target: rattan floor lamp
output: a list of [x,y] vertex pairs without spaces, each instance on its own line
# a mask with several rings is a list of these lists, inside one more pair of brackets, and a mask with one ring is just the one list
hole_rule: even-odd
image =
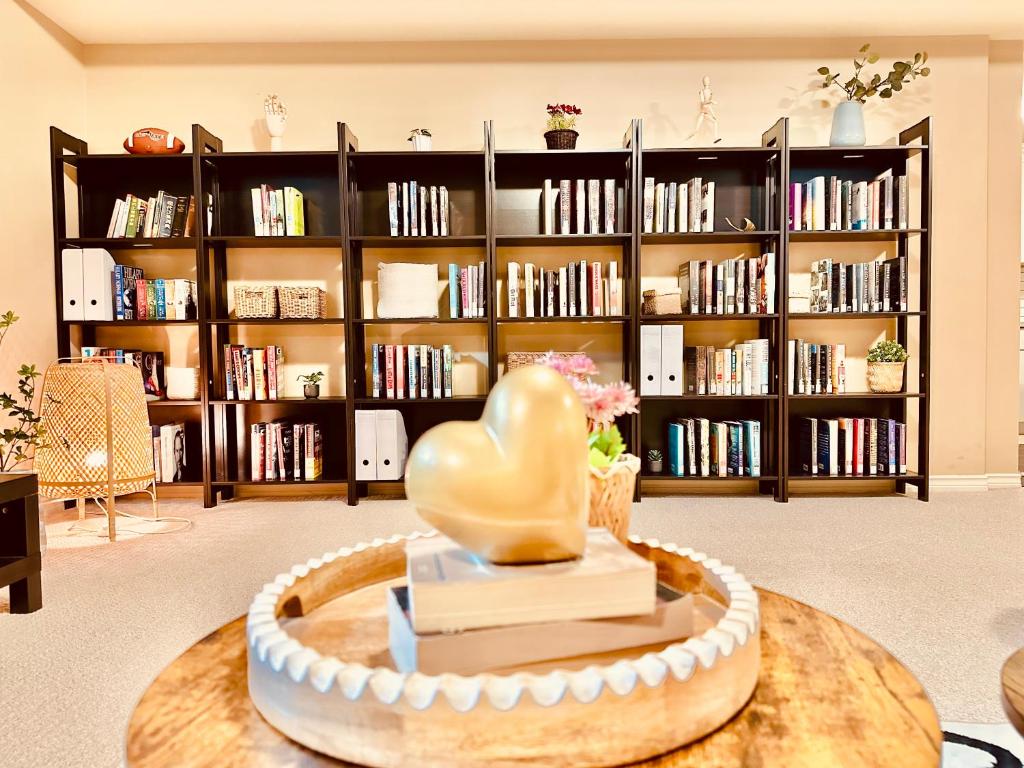
[[84,516],[84,500],[94,498],[106,511],[110,541],[116,541],[115,496],[142,491],[151,494],[156,512],[156,491],[151,432],[142,379],[138,367],[115,363],[102,358],[92,358],[88,361],[54,362],[46,371],[42,387],[41,416],[46,445],[38,450],[34,462],[38,475],[40,494],[51,499],[76,500],[80,518]]

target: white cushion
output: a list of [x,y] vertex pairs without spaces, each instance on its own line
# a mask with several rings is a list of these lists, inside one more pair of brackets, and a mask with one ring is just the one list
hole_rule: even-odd
[[378,267],[378,293],[377,318],[411,318],[438,317],[438,264],[394,263],[381,263]]

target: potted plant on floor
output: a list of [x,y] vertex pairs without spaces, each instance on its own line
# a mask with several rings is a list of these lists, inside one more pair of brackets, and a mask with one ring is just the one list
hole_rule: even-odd
[[320,392],[319,384],[325,375],[320,371],[298,376],[297,380],[303,383],[303,391],[305,399],[318,399]]
[[597,367],[586,354],[560,356],[549,352],[537,362],[551,367],[566,378],[582,401],[588,419],[590,484],[589,525],[608,528],[620,540],[625,541],[628,535],[631,505],[637,476],[640,470],[640,458],[626,452],[626,444],[615,422],[617,417],[638,412],[639,399],[631,386],[624,382],[597,384],[590,377],[597,374]]
[[547,124],[547,130],[544,134],[548,149],[575,149],[577,139],[579,135],[575,128],[577,117],[582,114],[582,110],[574,105],[562,104],[547,104],[548,115]]
[[868,364],[867,378],[870,391],[883,393],[902,392],[903,386],[905,363],[908,358],[907,352],[899,342],[892,340],[884,340],[877,343],[869,350],[867,358]]
[[[12,422],[0,429],[0,472],[10,472],[31,459],[34,450],[44,445],[44,429],[41,425],[41,417],[35,413],[33,408],[35,397],[36,381],[41,374],[34,365],[23,364],[17,369],[18,383],[18,394],[0,393],[0,408]],[[20,319],[11,311],[6,311],[0,318],[0,346],[10,328]]]
[[853,76],[843,82],[839,72],[832,73],[825,65],[816,71],[825,78],[821,88],[838,87],[845,93],[847,99],[837,105],[834,114],[830,142],[830,146],[863,146],[866,141],[862,106],[872,95],[887,100],[902,90],[904,85],[919,77],[928,77],[931,68],[927,66],[928,52],[915,52],[913,60],[894,62],[889,73],[883,78],[878,72],[869,78],[861,73],[865,65],[878,63],[879,55],[871,51],[870,44],[864,44],[853,61]]

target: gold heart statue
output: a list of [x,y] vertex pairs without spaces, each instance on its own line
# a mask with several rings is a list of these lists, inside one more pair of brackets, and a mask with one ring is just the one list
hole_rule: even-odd
[[405,491],[423,519],[467,549],[494,563],[548,562],[575,558],[584,552],[588,514],[588,440],[586,416],[580,399],[560,374],[542,365],[529,365],[504,375],[489,395],[480,421],[448,421],[425,432],[413,447],[406,466]]

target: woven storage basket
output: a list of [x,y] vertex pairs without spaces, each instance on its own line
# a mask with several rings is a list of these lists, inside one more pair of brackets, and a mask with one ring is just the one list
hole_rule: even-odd
[[[545,352],[507,352],[505,371],[507,373],[524,366],[535,364],[548,353]],[[575,352],[553,352],[552,354],[560,358],[570,358],[583,353]],[[586,376],[576,376],[580,381],[584,381]]]
[[551,130],[544,133],[544,135],[548,149],[559,149],[564,150],[575,149],[577,140],[579,135],[577,131],[570,129],[563,129],[559,130]]
[[681,289],[677,288],[661,291],[649,290],[643,291],[642,315],[659,315],[682,314],[681,295]]
[[262,286],[234,286],[234,310],[236,318],[273,318],[277,316],[278,308],[277,287],[270,285]]
[[311,318],[318,319],[326,317],[326,291],[314,286],[305,286],[295,287],[281,286],[277,288],[280,318]]
[[888,393],[901,392],[903,388],[903,383],[905,362],[869,362],[867,368],[868,387],[871,392]]
[[593,527],[605,527],[617,538],[625,544],[629,531],[631,508],[637,475],[640,470],[640,458],[631,454],[622,454],[607,470],[600,470],[590,467],[589,481],[589,525]]

